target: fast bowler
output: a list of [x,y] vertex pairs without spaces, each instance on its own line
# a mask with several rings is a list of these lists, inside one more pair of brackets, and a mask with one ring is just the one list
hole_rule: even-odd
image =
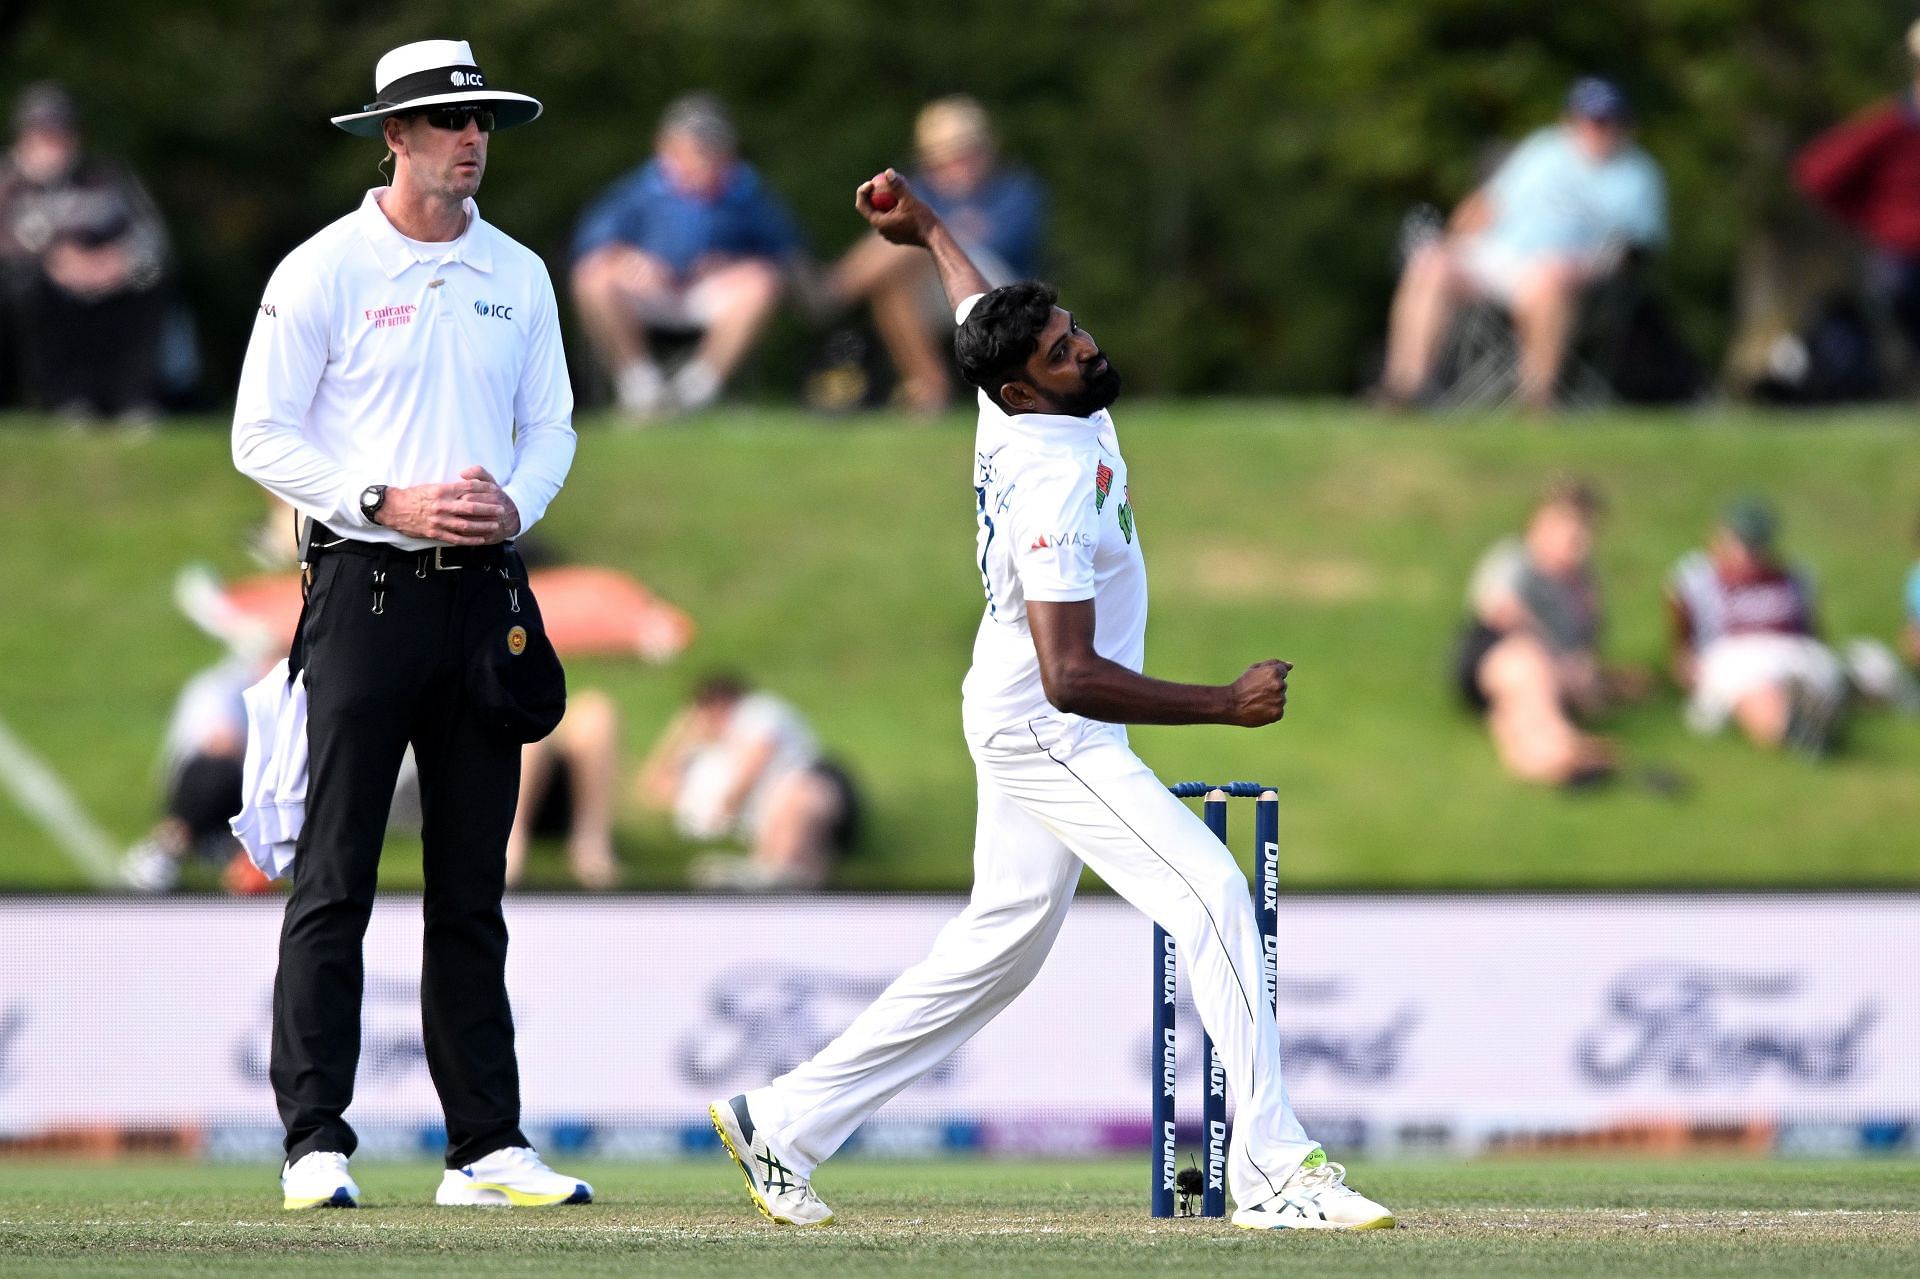
[[1168,931],[1191,962],[1194,998],[1238,1104],[1228,1168],[1237,1226],[1253,1229],[1360,1229],[1392,1227],[1392,1213],[1352,1188],[1295,1117],[1284,1085],[1277,1022],[1262,1007],[1262,941],[1243,873],[1220,841],[1128,748],[1127,723],[1265,726],[1283,717],[1289,663],[1261,660],[1229,685],[1182,685],[1142,675],[1148,597],[1140,529],[1110,412],[1121,378],[1093,338],[1041,283],[989,287],[947,227],[892,169],[858,189],[854,206],[883,238],[930,251],[959,324],[954,346],[962,375],[980,391],[975,467],[976,555],[987,600],[963,692],[963,728],[979,777],[974,886],[969,906],[941,932],[929,957],[905,972],[819,1055],[759,1089],[710,1105],[711,1117],[763,1214],[780,1225],[826,1225],[834,1214],[811,1187],[812,1175],[874,1111],[954,1051],[1008,1005],[1038,972],[1067,913],[1083,863]]

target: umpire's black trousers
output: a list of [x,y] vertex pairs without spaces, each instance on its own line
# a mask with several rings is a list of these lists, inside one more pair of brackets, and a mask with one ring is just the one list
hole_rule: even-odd
[[357,547],[314,552],[313,573],[293,655],[304,666],[309,703],[307,804],[282,931],[274,996],[271,1079],[283,1121],[289,1162],[315,1151],[354,1152],[356,1137],[346,1120],[360,1048],[364,933],[369,919],[388,813],[405,747],[415,746],[423,810],[424,928],[421,995],[426,1061],[446,1114],[449,1167],[458,1167],[504,1146],[523,1144],[514,1032],[504,978],[508,938],[502,911],[506,843],[517,801],[521,746],[483,725],[468,691],[474,645],[498,631],[483,624],[504,612],[509,592],[525,588],[500,570],[519,561],[506,549],[384,554]]

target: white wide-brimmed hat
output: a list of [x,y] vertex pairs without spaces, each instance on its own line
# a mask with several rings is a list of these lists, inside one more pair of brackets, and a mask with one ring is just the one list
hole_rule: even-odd
[[394,48],[379,60],[375,72],[376,99],[358,112],[331,117],[334,124],[348,132],[367,137],[380,137],[385,116],[445,105],[467,104],[492,106],[498,130],[530,122],[542,113],[542,104],[531,96],[490,88],[475,61],[469,43],[463,40],[422,40]]

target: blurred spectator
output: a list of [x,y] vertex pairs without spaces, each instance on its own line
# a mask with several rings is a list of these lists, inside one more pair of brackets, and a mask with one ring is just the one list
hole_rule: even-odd
[[[162,748],[166,817],[122,860],[122,879],[139,891],[164,892],[178,885],[184,863],[195,857],[223,864],[222,884],[233,892],[262,892],[270,886],[231,834],[229,820],[240,810],[248,726],[243,694],[287,652],[300,611],[298,584],[282,573],[226,585],[202,565],[188,565],[175,578],[174,601],[187,618],[231,650],[232,657],[193,676],[178,699]],[[507,882],[520,882],[530,839],[545,836],[565,839],[570,871],[583,888],[608,889],[619,881],[612,834],[618,768],[618,711],[605,692],[589,689],[574,692],[554,734],[524,748],[519,801],[507,848]],[[631,652],[636,644],[668,658],[691,636],[691,623],[666,617],[652,623],[620,579],[604,569],[544,569],[546,575],[579,574],[578,589],[556,590],[546,602],[574,651]],[[417,833],[421,823],[418,776],[409,747],[396,786],[388,824]],[[583,612],[611,619],[620,637],[595,633]],[[641,633],[642,625],[673,627],[673,637]]]
[[1633,250],[1658,250],[1667,240],[1666,194],[1660,167],[1632,140],[1631,115],[1624,93],[1607,80],[1587,76],[1573,84],[1562,123],[1539,130],[1520,143],[1486,183],[1459,205],[1444,233],[1410,252],[1391,310],[1388,353],[1379,397],[1388,404],[1412,405],[1429,394],[1439,352],[1457,306],[1466,299],[1489,298],[1510,312],[1519,349],[1519,394],[1524,404],[1536,410],[1549,410],[1583,293],[1596,282],[1615,273]]
[[[615,183],[583,214],[572,245],[574,301],[595,352],[613,378],[620,407],[638,422],[711,404],[758,337],[783,293],[784,272],[800,247],[788,210],[736,152],[738,135],[718,99],[696,92],[670,104],[658,128],[655,157]],[[699,335],[692,355],[668,379],[654,357],[653,337],[661,332]]]
[[161,346],[168,311],[161,286],[168,244],[158,212],[138,180],[119,166],[84,153],[76,105],[64,89],[47,82],[24,89],[13,108],[13,144],[0,165],[0,283],[5,295],[3,345],[17,350],[21,385],[32,403],[82,421],[106,414],[141,422],[155,416],[162,388]]
[[1802,150],[1794,163],[1794,177],[1801,190],[1866,240],[1872,251],[1868,282],[1869,293],[1883,307],[1913,351],[1920,351],[1920,21],[1908,28],[1906,41],[1913,81],[1896,99],[1879,104],[1822,134]]
[[524,747],[519,802],[507,847],[506,881],[510,887],[520,884],[531,839],[537,836],[564,838],[569,869],[581,887],[600,891],[618,886],[619,872],[613,844],[614,797],[618,778],[618,712],[611,698],[598,689],[571,692],[562,722],[549,737]]
[[[159,893],[175,889],[187,861],[197,859],[221,866],[222,885],[235,894],[266,891],[270,885],[232,835],[229,821],[241,808],[247,725],[242,695],[279,659],[279,652],[260,658],[236,656],[196,674],[180,693],[162,749],[166,817],[127,853],[120,870],[126,883],[137,891]],[[520,798],[507,848],[508,884],[520,882],[530,840],[541,835],[565,839],[571,874],[584,887],[597,890],[617,886],[618,872],[612,837],[613,797],[617,780],[617,716],[610,698],[596,689],[573,694],[560,725],[550,737],[524,749]],[[401,829],[419,829],[418,774],[409,750],[399,776],[390,823]]]
[[1753,742],[1768,747],[1789,746],[1816,757],[1830,749],[1847,696],[1847,679],[1840,660],[1819,638],[1813,586],[1805,574],[1784,564],[1776,548],[1779,523],[1775,510],[1763,500],[1749,497],[1732,504],[1714,531],[1706,550],[1689,553],[1677,564],[1669,584],[1673,673],[1677,683],[1692,695],[1686,719],[1695,732],[1717,733],[1732,719]]
[[1584,482],[1565,481],[1554,484],[1535,508],[1523,536],[1500,540],[1483,556],[1474,573],[1467,598],[1472,615],[1460,647],[1456,672],[1461,695],[1485,719],[1504,767],[1520,780],[1553,785],[1580,785],[1612,774],[1618,754],[1612,742],[1582,730],[1576,718],[1596,714],[1618,702],[1643,695],[1649,683],[1643,673],[1604,665],[1598,653],[1603,621],[1600,596],[1591,561],[1599,498]]
[[[937,100],[922,108],[914,129],[919,171],[912,179],[915,192],[944,219],[992,286],[1035,276],[1045,228],[1046,195],[1039,181],[1027,171],[1001,164],[988,115],[974,98],[958,95]],[[952,313],[927,254],[868,235],[854,245],[833,268],[827,284],[830,299],[842,305],[865,300],[871,307],[874,325],[900,374],[900,400],[911,411],[932,414],[944,408],[953,394],[949,345],[954,326]]]
[[[1916,670],[1920,672],[1920,558],[1916,558],[1907,578],[1905,597],[1905,622],[1902,640],[1902,649],[1908,661]],[[1915,535],[1916,545],[1920,547],[1920,523],[1916,523]]]
[[690,838],[712,841],[734,836],[748,845],[748,855],[712,854],[695,862],[691,878],[700,887],[755,890],[814,889],[826,883],[836,855],[850,848],[857,820],[857,799],[847,774],[823,758],[812,730],[794,707],[770,693],[751,690],[735,676],[717,675],[705,679],[653,748],[637,780],[642,800],[651,809],[672,813],[679,832]]
[[163,741],[162,764],[165,816],[142,841],[129,850],[120,868],[127,885],[141,892],[166,892],[177,886],[183,864],[195,858],[222,866],[223,883],[233,892],[259,892],[269,883],[252,864],[230,830],[229,821],[241,808],[247,724],[243,695],[278,659],[278,655],[235,655],[192,676],[177,700]]

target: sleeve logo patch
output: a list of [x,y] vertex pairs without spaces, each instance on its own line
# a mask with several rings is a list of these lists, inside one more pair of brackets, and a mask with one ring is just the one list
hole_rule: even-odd
[[1127,543],[1132,544],[1134,531],[1134,514],[1130,500],[1130,488],[1124,488],[1123,493],[1123,499],[1117,513],[1120,527]]
[[1095,506],[1097,512],[1102,510],[1109,494],[1113,477],[1113,470],[1104,463],[1098,463],[1096,471],[1096,491]]
[[511,655],[518,656],[525,652],[528,641],[527,632],[523,626],[515,625],[509,631],[507,635],[507,646]]

